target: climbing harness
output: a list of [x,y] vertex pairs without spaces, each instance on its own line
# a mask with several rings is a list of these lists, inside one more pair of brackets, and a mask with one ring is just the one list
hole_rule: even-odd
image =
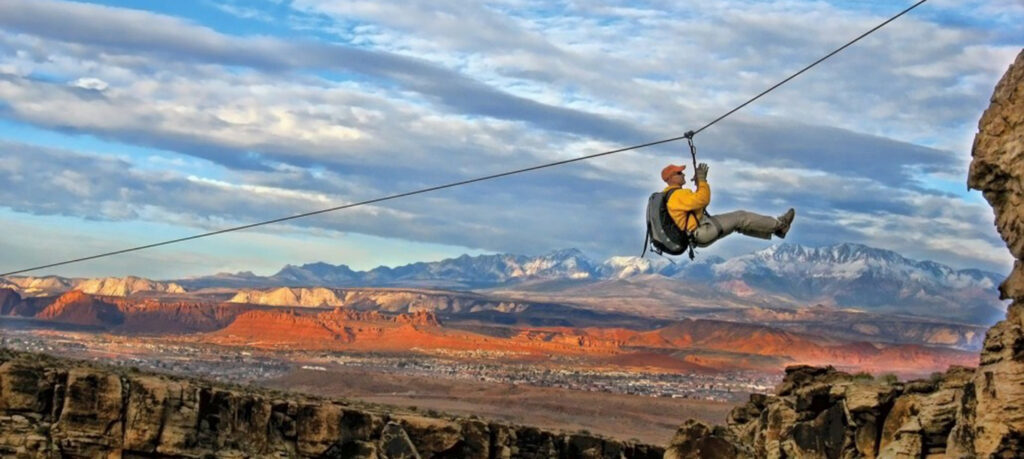
[[[668,213],[667,203],[672,194],[680,188],[673,188],[663,192],[652,193],[648,200],[646,216],[646,232],[643,250],[639,257],[643,258],[649,247],[652,252],[664,257],[665,254],[678,255],[687,252],[691,261],[695,258],[695,247],[696,243],[691,232],[685,228],[680,228]],[[694,169],[693,183],[697,184],[697,172],[696,149],[693,139],[695,133],[691,130],[685,133],[683,137],[687,140],[690,151]],[[694,218],[699,226],[700,221],[692,211],[687,211],[683,220],[688,228],[690,217]],[[705,217],[707,211],[705,206]],[[716,222],[716,227],[720,228]]]

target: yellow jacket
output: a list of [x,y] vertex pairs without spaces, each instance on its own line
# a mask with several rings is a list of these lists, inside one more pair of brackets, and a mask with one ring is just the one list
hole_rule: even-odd
[[[672,194],[666,205],[669,214],[675,222],[678,227],[687,231],[692,231],[697,228],[700,219],[703,217],[705,208],[709,205],[711,196],[710,187],[706,181],[698,181],[696,191],[675,186],[666,187],[662,192],[666,192],[674,187],[680,189]],[[687,212],[690,212],[691,217],[686,221]]]

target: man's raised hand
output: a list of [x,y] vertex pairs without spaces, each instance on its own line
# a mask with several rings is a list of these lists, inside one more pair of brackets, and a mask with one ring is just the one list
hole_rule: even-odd
[[695,175],[697,181],[706,181],[709,168],[706,163],[700,163],[696,168]]

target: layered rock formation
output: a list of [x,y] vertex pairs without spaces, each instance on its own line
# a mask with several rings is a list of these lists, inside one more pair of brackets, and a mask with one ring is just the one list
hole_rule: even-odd
[[107,296],[125,297],[141,293],[183,294],[187,291],[178,284],[171,282],[162,282],[131,276],[120,278],[98,278],[94,279],[66,278],[54,276],[44,277],[12,277],[0,280],[0,288],[11,288],[18,291],[24,297],[50,296],[57,295],[73,290],[78,290],[91,294]]
[[807,334],[817,334],[854,341],[885,342],[896,344],[919,344],[933,346],[948,346],[976,351],[980,351],[988,327],[938,322],[912,317],[874,314],[857,311],[852,311],[821,305],[805,309],[757,308],[739,309],[718,315],[722,319],[749,323],[770,324],[775,327]]
[[[20,298],[14,290],[0,288],[0,312],[42,321],[123,335],[154,334],[201,340],[212,343],[266,348],[355,350],[401,352],[429,349],[507,351],[583,355],[599,359],[616,354],[616,363],[629,367],[658,367],[674,370],[724,370],[735,369],[777,371],[782,362],[797,364],[828,364],[849,370],[884,371],[920,375],[952,365],[974,365],[976,355],[959,350],[838,340],[812,334],[794,333],[772,327],[714,320],[683,320],[652,329],[631,329],[617,318],[556,305],[504,302],[476,294],[398,289],[352,289],[338,292],[346,307],[265,307],[244,303],[224,303],[173,298],[96,296],[74,290],[57,297]],[[575,327],[573,313],[598,326]],[[444,325],[435,310],[448,310]],[[674,356],[681,349],[688,353]]]
[[[443,334],[440,323],[431,311],[411,314],[387,315],[374,311],[362,312],[338,308],[333,310],[314,314],[300,313],[296,310],[253,310],[241,314],[226,327],[208,336],[208,341],[222,343],[236,343],[240,340],[249,346],[285,346],[301,349],[349,349],[363,347],[378,351],[405,350],[421,345],[435,344]],[[446,343],[451,346],[459,346],[458,339]]]
[[1015,259],[1014,267],[1009,278],[1000,285],[1001,298],[1014,300],[1008,309],[1006,319],[995,325],[987,334],[979,368],[970,388],[971,397],[964,406],[962,417],[954,433],[959,452],[981,455],[1015,453],[1017,457],[1024,455],[1024,412],[1020,409],[1024,401],[1024,52],[1020,52],[1013,65],[996,87],[990,106],[982,116],[974,143],[968,185],[981,191],[994,210],[996,228]]
[[37,355],[0,351],[0,457],[257,457],[388,458],[550,458],[652,458],[662,456],[662,447],[620,442],[582,434],[566,434],[463,418],[438,418],[352,406],[346,402],[254,389],[241,389],[180,378],[131,372]]
[[690,420],[682,426],[666,452],[665,458],[802,457],[1008,457],[1024,457],[1024,272],[1024,52],[1020,54],[995,89],[992,102],[979,123],[968,180],[969,187],[981,190],[995,212],[995,225],[1016,260],[1011,276],[999,287],[1002,298],[1013,300],[1004,319],[988,331],[977,370],[956,367],[927,381],[922,380],[903,383],[878,383],[827,368],[791,367],[776,396],[753,395],[748,403],[733,410],[726,425],[712,428]]
[[47,276],[45,277],[13,277],[2,279],[0,286],[17,290],[22,297],[33,296],[43,296],[54,295],[62,293],[72,289],[77,281],[75,279],[71,279],[54,276]]
[[121,278],[109,278],[89,279],[76,284],[74,288],[89,294],[124,297],[139,293],[152,292],[181,294],[186,293],[185,289],[176,283],[159,282],[132,276]]
[[335,290],[321,287],[311,288],[296,288],[283,287],[264,291],[258,290],[243,290],[236,293],[228,302],[237,303],[279,306],[317,307],[338,307],[343,306],[345,302],[343,294]]
[[124,314],[117,306],[97,297],[92,296],[80,291],[74,290],[62,295],[35,316],[39,318],[80,325],[103,327],[110,327],[119,325],[124,322]]
[[[973,369],[956,367],[931,379],[901,383],[875,380],[871,377],[857,376],[827,368],[799,366],[788,368],[786,377],[775,396],[753,395],[748,403],[733,410],[729,417],[727,426],[711,428],[692,420],[680,427],[665,458],[701,457],[714,458],[755,457],[759,458],[864,457],[943,457],[951,453],[947,440],[958,418],[958,413],[968,396],[966,389],[974,375]],[[951,457],[974,457],[955,454]]]
[[13,288],[4,288],[0,287],[0,315],[6,315],[13,314],[22,303],[22,298]]
[[360,310],[375,310],[396,313],[404,313],[420,311],[429,311],[453,313],[464,313],[474,311],[520,312],[528,308],[530,304],[496,299],[473,293],[423,290],[417,289],[354,288],[346,289],[282,287],[268,290],[241,290],[228,302],[274,306],[288,306],[330,308],[342,307]]

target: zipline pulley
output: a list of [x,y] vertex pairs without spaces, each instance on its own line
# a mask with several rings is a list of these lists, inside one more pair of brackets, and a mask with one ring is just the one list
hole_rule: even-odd
[[684,136],[687,140],[693,162],[694,174],[693,181],[696,185],[697,179],[696,172],[697,168],[696,153],[696,149],[693,141],[694,131],[690,130],[685,133]]

